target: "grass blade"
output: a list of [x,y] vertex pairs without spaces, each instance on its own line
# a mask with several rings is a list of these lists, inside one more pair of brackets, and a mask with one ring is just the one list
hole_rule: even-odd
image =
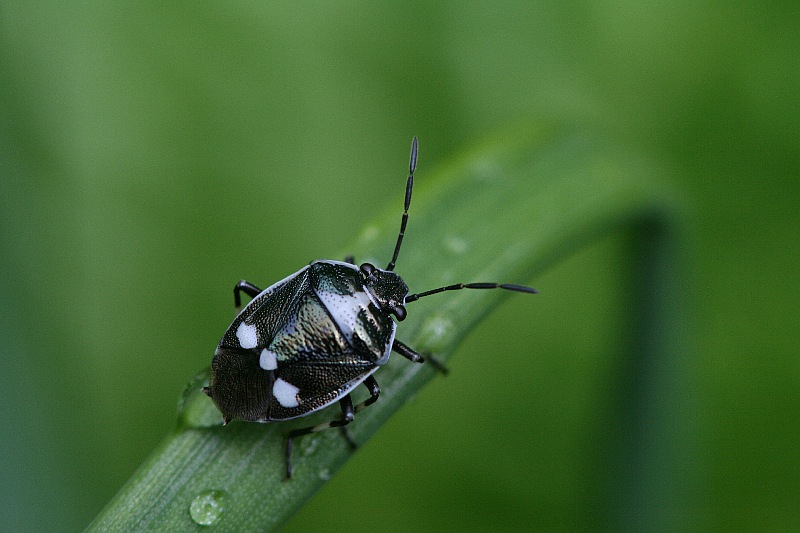
[[[486,142],[435,172],[419,171],[408,232],[396,269],[414,293],[457,282],[496,281],[534,284],[537,274],[594,238],[622,228],[644,228],[641,254],[652,260],[641,280],[653,298],[634,303],[645,307],[646,320],[636,322],[638,340],[631,366],[639,369],[641,361],[664,361],[665,350],[676,350],[676,310],[662,302],[674,287],[660,273],[675,259],[674,252],[654,253],[674,241],[672,212],[661,191],[644,177],[651,169],[639,161],[622,157],[587,137],[554,126],[513,130]],[[237,422],[222,428],[218,412],[199,390],[208,376],[202,372],[190,385],[182,400],[178,425],[89,528],[97,530],[192,530],[199,523],[215,523],[233,530],[266,530],[282,525],[352,454],[336,430],[301,438],[295,448],[295,479],[283,481],[283,439],[288,429],[317,422],[317,417],[293,423],[263,425]],[[445,361],[474,324],[510,293],[506,291],[458,291],[409,304],[409,318],[400,325],[398,336],[417,349]],[[415,365],[396,357],[377,374],[383,392],[378,403],[359,413],[349,433],[361,443],[435,374],[428,365]],[[353,253],[358,260],[382,265],[391,257],[399,222],[400,205],[394,206],[381,220],[367,227],[353,245],[338,257]],[[672,431],[673,415],[652,405],[651,385],[669,371],[659,367],[652,372],[632,373],[630,385],[637,393],[632,405],[621,405],[621,410],[640,409],[641,416],[655,416],[649,436]],[[624,521],[627,506],[657,510],[659,501],[672,496],[667,484],[654,492],[647,490],[647,476],[638,470],[626,475],[619,510]],[[678,451],[654,445],[634,428],[627,449],[643,455],[645,470],[653,453],[673,455]],[[318,420],[330,418],[331,413],[321,413]]]

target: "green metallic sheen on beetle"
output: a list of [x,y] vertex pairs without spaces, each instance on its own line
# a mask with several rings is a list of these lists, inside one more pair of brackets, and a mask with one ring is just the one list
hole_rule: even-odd
[[[296,418],[326,407],[354,389],[389,359],[397,325],[391,317],[403,304],[409,288],[397,274],[374,268],[372,279],[354,265],[336,261],[315,261],[305,268],[264,290],[239,313],[222,338],[212,361],[211,395],[226,420],[235,419],[264,422]],[[273,391],[278,379],[298,389],[295,405],[280,401]],[[243,347],[238,334],[243,325],[254,328],[257,345]],[[277,368],[267,371],[259,363],[264,348],[275,354]]]

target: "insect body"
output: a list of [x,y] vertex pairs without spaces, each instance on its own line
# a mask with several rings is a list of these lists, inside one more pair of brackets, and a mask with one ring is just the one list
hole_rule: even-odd
[[[292,476],[291,455],[293,438],[336,426],[343,427],[354,419],[355,413],[378,400],[380,389],[372,374],[388,360],[393,350],[413,362],[426,361],[421,355],[395,338],[396,322],[406,318],[405,305],[422,297],[449,290],[501,288],[520,292],[535,293],[535,289],[525,286],[491,283],[456,284],[410,295],[408,287],[399,275],[393,272],[407,224],[418,145],[414,137],[401,226],[392,259],[385,270],[368,263],[356,266],[351,258],[343,262],[327,260],[316,261],[263,291],[247,281],[241,281],[234,287],[234,300],[238,309],[242,292],[253,298],[234,320],[220,341],[212,360],[210,385],[204,389],[221,411],[226,424],[233,419],[261,422],[274,422],[306,416],[339,401],[343,417],[328,422],[290,432],[286,444],[286,477]],[[349,393],[363,382],[371,396],[355,407]],[[440,370],[444,369],[433,359],[429,359]],[[355,445],[344,432],[349,444]]]

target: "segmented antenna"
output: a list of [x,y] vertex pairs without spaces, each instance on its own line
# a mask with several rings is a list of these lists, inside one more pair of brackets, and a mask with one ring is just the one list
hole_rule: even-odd
[[407,225],[408,217],[408,212],[411,200],[413,184],[413,175],[416,167],[418,151],[418,140],[415,135],[412,141],[409,168],[409,175],[407,181],[405,196],[404,209],[402,217],[400,230],[392,258],[386,270],[391,271],[394,269]]
[[537,294],[539,290],[526,286],[509,284],[489,283],[466,283],[468,284],[459,283],[407,296],[405,299],[406,304],[417,300],[423,297],[442,292],[447,291],[466,289],[494,289],[498,288],[507,290],[533,294]]

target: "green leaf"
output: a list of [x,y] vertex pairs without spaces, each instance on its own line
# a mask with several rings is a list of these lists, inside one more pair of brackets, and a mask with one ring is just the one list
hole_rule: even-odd
[[[407,236],[396,267],[414,293],[456,282],[491,281],[533,284],[543,270],[598,236],[629,227],[639,246],[632,260],[638,267],[641,298],[630,305],[634,323],[630,385],[635,394],[621,408],[650,418],[646,435],[635,424],[621,436],[620,477],[620,514],[630,505],[656,512],[664,498],[674,496],[669,478],[647,475],[653,454],[670,461],[680,453],[680,440],[660,439],[674,430],[676,403],[661,403],[659,394],[670,385],[670,359],[660,356],[678,350],[678,317],[673,298],[677,235],[670,201],[648,176],[653,173],[648,163],[621,154],[592,137],[554,126],[517,128],[491,139],[434,172],[419,168]],[[303,437],[294,446],[295,479],[283,480],[283,449],[286,430],[337,417],[337,406],[292,423],[260,424],[236,422],[222,428],[219,414],[200,389],[209,376],[204,371],[189,386],[181,401],[178,427],[135,474],[89,528],[96,530],[193,530],[197,524],[214,523],[231,530],[266,530],[282,525],[353,453],[335,429]],[[464,291],[424,299],[408,305],[408,318],[398,327],[398,337],[422,352],[434,353],[444,363],[470,329],[506,297],[529,298],[533,307],[537,297],[500,291]],[[397,356],[376,374],[383,390],[378,403],[359,413],[348,431],[357,442],[363,442],[436,373],[429,365],[413,364]],[[368,226],[340,257],[354,253],[358,261],[385,265],[390,258],[399,224],[402,201],[400,194],[384,217]],[[645,469],[627,469],[630,455],[642,455]]]

